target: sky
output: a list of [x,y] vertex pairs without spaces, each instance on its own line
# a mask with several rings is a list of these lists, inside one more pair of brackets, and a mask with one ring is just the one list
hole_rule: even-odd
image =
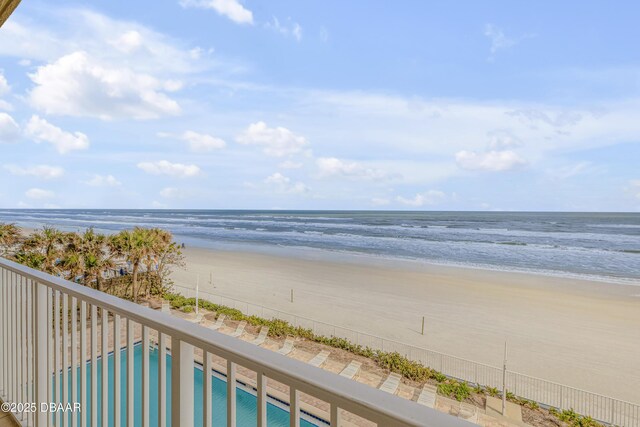
[[595,211],[640,211],[640,28],[637,24],[640,8],[638,2],[574,1],[559,2],[465,1],[202,0],[56,1],[56,8],[40,0],[24,1],[0,30],[0,208],[311,209]]

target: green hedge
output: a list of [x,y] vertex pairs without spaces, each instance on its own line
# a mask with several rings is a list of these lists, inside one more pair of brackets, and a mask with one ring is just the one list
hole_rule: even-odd
[[[444,381],[446,376],[417,362],[408,359],[399,353],[395,352],[386,352],[355,344],[343,338],[317,335],[310,329],[294,326],[284,320],[276,319],[265,319],[255,316],[248,316],[236,309],[199,299],[198,303],[200,308],[226,315],[232,320],[243,321],[255,326],[269,326],[269,336],[277,338],[288,336],[304,338],[322,344],[347,351],[353,354],[369,358],[373,360],[380,367],[397,373],[408,379],[420,382],[424,382],[431,378],[437,381]],[[195,298],[187,298],[177,293],[164,293],[164,298],[176,309],[182,309],[186,306],[195,306],[196,302]]]

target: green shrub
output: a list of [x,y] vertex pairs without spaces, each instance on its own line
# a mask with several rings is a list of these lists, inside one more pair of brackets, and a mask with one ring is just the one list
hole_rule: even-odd
[[526,405],[530,408],[530,409],[535,410],[539,409],[539,404],[537,402],[529,400]]
[[373,357],[380,366],[389,370],[400,374],[409,379],[420,382],[424,382],[433,376],[433,371],[429,368],[424,366],[418,362],[412,361],[396,352],[391,353],[377,352]]
[[496,397],[500,395],[500,393],[498,389],[494,387],[487,387],[487,389],[486,389],[488,393],[491,397]]
[[182,311],[185,313],[190,313],[194,312],[194,307],[190,305],[185,305],[182,307]]
[[561,421],[566,423],[572,427],[604,427],[602,424],[590,417],[581,416],[572,409],[560,411],[554,408],[549,409],[549,413],[553,415]]
[[560,420],[568,423],[572,423],[578,420],[579,416],[572,408],[568,410],[563,410],[558,416]]
[[447,377],[443,374],[439,372],[434,371],[433,379],[434,379],[439,383],[441,383],[447,380]]
[[466,382],[459,382],[455,380],[450,379],[438,385],[438,393],[439,393],[445,396],[454,398],[459,401],[462,401],[468,398],[471,394],[471,390]]

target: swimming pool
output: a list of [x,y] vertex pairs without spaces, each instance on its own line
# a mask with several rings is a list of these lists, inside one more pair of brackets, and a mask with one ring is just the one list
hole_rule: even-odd
[[[238,427],[255,427],[257,420],[257,398],[252,392],[238,385],[236,396],[236,418]],[[226,427],[226,382],[223,375],[212,373],[212,407],[213,419],[212,426]],[[150,379],[150,425],[155,427],[158,423],[158,378],[156,374],[158,366],[158,349],[153,349],[150,353],[149,363]],[[134,390],[135,426],[142,426],[142,380],[141,376],[142,368],[142,349],[139,344],[134,347],[134,369],[135,375]],[[282,407],[287,406],[270,398],[267,404],[267,420],[270,427],[289,427],[289,412]],[[203,375],[202,367],[194,364],[194,422],[196,426],[202,425],[203,411],[202,407]],[[125,412],[127,395],[126,385],[127,357],[127,349],[121,349],[121,406],[122,410],[121,425],[127,425]],[[114,398],[114,353],[108,355],[109,383],[108,387],[110,406],[109,427],[114,425],[114,417],[111,408]],[[167,420],[171,419],[171,356],[167,353]],[[82,408],[82,416],[91,417],[91,404],[90,400],[91,388],[91,362],[86,364],[87,374],[87,407]],[[316,420],[303,413],[300,423],[301,427],[321,427],[329,425],[320,420]],[[102,368],[103,363],[99,362],[97,371],[98,379],[98,390],[97,397],[99,414],[102,408],[102,386],[101,382]],[[78,370],[78,391],[80,384],[80,376]],[[98,426],[103,427],[99,416]]]

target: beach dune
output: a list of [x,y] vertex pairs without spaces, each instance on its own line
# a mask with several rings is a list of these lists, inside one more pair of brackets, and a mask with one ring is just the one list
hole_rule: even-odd
[[[344,257],[324,256],[319,252],[301,253],[294,256],[186,248],[186,269],[173,273],[177,291],[188,293],[199,280],[202,298],[207,292],[234,298],[318,320],[495,366],[502,366],[505,340],[508,345],[508,366],[510,370],[633,402],[640,401],[640,287],[530,274],[513,273],[353,256]],[[423,315],[425,319],[425,335],[421,334]],[[290,301],[293,288],[294,302]]]

